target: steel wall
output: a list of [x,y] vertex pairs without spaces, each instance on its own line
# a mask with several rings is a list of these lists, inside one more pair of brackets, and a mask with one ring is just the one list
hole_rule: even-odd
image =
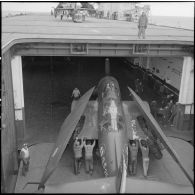
[[1,85],[2,89],[1,93],[2,97],[2,115],[1,122],[2,126],[1,133],[1,169],[2,171],[1,176],[3,187],[6,193],[7,192],[13,192],[15,185],[15,181],[18,168],[17,157],[16,137],[15,124],[14,106],[13,93],[12,79],[11,68],[11,59],[10,50],[9,50],[3,54],[2,59],[2,66],[1,64],[2,72],[2,76]]

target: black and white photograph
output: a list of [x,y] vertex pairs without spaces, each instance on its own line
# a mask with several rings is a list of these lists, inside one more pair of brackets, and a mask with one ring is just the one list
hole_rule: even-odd
[[1,193],[20,193],[24,194],[41,193],[52,193],[103,194],[107,193],[150,194],[194,194],[194,5],[194,1],[63,1],[1,1],[1,177]]

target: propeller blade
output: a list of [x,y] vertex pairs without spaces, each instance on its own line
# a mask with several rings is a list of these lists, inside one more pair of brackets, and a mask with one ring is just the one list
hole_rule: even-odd
[[142,101],[130,87],[128,87],[128,88],[130,92],[133,97],[134,100],[137,104],[142,112],[143,115],[153,129],[156,133],[158,137],[171,156],[179,166],[189,180],[192,184],[193,186],[194,184],[194,182],[192,177],[188,172],[184,165],[184,164],[179,157],[175,151],[172,146],[169,142],[167,138],[163,132],[161,128],[152,115],[146,108]]
[[93,87],[80,98],[75,108],[68,116],[64,121],[59,132],[56,142],[52,151],[49,159],[42,177],[40,183],[37,189],[44,188],[44,185],[57,166],[58,163],[67,145],[76,126],[78,122],[86,107],[90,97],[91,96],[94,89],[94,87]]

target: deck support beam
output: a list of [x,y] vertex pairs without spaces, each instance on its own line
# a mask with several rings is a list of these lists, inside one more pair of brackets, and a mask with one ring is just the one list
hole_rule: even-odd
[[11,60],[12,78],[13,85],[14,101],[15,119],[16,131],[17,137],[17,141],[18,145],[21,145],[23,143],[24,139],[25,132],[24,107],[24,95],[23,84],[22,65],[22,61],[21,56],[13,56]]
[[189,56],[184,56],[183,63],[182,75],[181,80],[180,88],[178,110],[174,123],[178,130],[192,130],[194,125],[193,123],[194,113],[194,58]]

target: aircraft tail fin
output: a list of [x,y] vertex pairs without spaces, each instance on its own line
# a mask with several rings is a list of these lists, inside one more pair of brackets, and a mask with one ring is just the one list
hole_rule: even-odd
[[109,76],[110,74],[110,63],[109,58],[106,58],[105,61],[105,72],[106,76]]

